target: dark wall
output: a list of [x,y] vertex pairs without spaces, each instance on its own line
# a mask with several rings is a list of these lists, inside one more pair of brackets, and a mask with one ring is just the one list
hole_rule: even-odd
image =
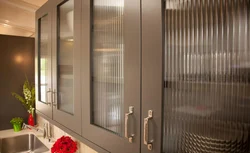
[[34,38],[19,37],[13,36],[0,35],[0,130],[8,129],[13,128],[9,121],[14,117],[21,117],[25,119],[25,122],[27,122],[28,114],[25,108],[21,104],[21,103],[14,98],[11,94],[12,91],[16,92],[20,94],[22,93],[22,86],[25,79],[25,74],[26,74],[30,82],[34,83],[34,63],[35,49]]

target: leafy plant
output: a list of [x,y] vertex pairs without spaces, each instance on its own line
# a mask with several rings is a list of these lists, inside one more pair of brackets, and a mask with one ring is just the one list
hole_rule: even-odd
[[24,95],[20,95],[14,92],[12,92],[12,96],[13,96],[22,103],[22,105],[26,108],[29,113],[32,113],[32,117],[33,116],[35,101],[35,86],[31,84],[30,83],[27,78],[26,76],[26,79],[23,85],[23,92],[22,94]]
[[13,118],[12,119],[10,122],[12,124],[22,124],[23,122],[23,118],[17,117]]

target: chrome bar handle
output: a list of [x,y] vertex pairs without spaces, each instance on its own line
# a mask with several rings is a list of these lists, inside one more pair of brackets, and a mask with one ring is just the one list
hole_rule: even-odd
[[51,102],[48,102],[48,94],[51,93],[52,93],[52,91],[50,87],[47,92],[46,90],[46,100],[45,104],[47,105],[51,105]]
[[133,114],[134,110],[134,107],[132,106],[129,107],[129,112],[125,114],[125,138],[128,138],[130,143],[134,142],[133,141],[134,134],[131,134],[129,137],[128,132],[128,124],[129,116]]
[[149,141],[149,120],[153,118],[153,112],[154,111],[150,110],[148,112],[148,117],[144,118],[144,144],[147,145],[148,150],[152,150],[153,148],[153,143],[152,145],[153,140]]
[[54,91],[52,93],[53,98],[52,105],[55,107],[57,107],[57,103],[56,98],[57,94],[56,96],[56,89],[54,89]]

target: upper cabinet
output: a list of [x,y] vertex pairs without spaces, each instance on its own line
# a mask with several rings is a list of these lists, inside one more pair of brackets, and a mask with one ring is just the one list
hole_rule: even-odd
[[52,47],[51,23],[52,17],[52,11],[51,6],[47,3],[41,7],[36,13],[36,56],[35,61],[36,67],[35,65],[36,71],[35,70],[36,76],[36,97],[37,101],[36,104],[36,108],[41,112],[45,114],[49,117],[52,118],[52,112],[51,110],[52,102],[52,51],[51,47]]
[[64,0],[50,0],[36,12],[36,72],[37,110],[56,122],[72,131],[81,137],[112,153],[174,153],[181,152],[194,153],[249,152],[250,106],[249,94],[250,32],[250,0]]
[[237,152],[244,153],[249,152],[248,144],[250,139],[249,135],[250,111],[249,89],[250,81],[249,71],[250,53],[249,47],[250,29],[250,0],[167,0],[164,2],[161,0],[142,0],[142,119],[144,123],[142,127],[141,150],[142,153],[175,153],[179,152],[192,153],[222,153]]
[[129,153],[127,152],[139,153],[140,151],[140,91],[141,84],[140,79],[141,60],[140,35],[140,0],[109,0],[105,1],[101,0],[58,0],[54,1],[50,1],[37,11],[37,48],[36,52],[37,64],[36,68],[37,106],[37,110],[43,114],[78,134],[104,148],[110,152]]
[[67,127],[77,133],[81,135],[81,101],[80,90],[81,86],[80,71],[80,31],[79,29],[81,17],[81,0],[58,0],[56,1],[50,1],[43,6],[47,9],[40,8],[37,13],[44,15],[42,16],[37,16],[38,30],[38,36],[37,63],[37,72],[36,78],[38,100],[36,104],[37,110],[61,124]]
[[58,0],[53,10],[54,12],[52,27],[52,35],[53,40],[52,51],[53,49],[52,60],[53,92],[54,96],[53,113],[53,119],[81,135],[81,87],[80,64],[81,56],[80,54],[82,50],[80,47],[80,36],[81,4],[81,0]]
[[111,152],[128,153],[140,153],[140,60],[140,0],[85,0],[83,3],[83,21],[81,29],[83,30],[82,35],[83,52],[82,61],[82,99],[82,115],[83,137],[84,137],[106,149]]

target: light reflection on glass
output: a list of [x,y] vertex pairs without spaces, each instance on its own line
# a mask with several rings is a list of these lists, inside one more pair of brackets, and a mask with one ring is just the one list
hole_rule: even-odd
[[74,63],[73,65],[74,57],[74,0],[70,0],[65,2],[58,6],[58,39],[57,60],[57,101],[58,109],[71,114],[74,114]]
[[123,60],[124,51],[123,40],[123,10],[124,0],[109,0],[105,1],[101,0],[93,0],[93,15],[92,48],[92,63],[93,67],[92,76],[92,91],[93,95],[92,100],[93,105],[92,109],[92,122],[96,125],[108,130],[112,131],[117,134],[121,136],[123,135],[123,113],[123,95],[124,89]]
[[38,46],[39,50],[38,54],[39,58],[38,57],[39,75],[39,101],[44,102],[44,103],[48,102],[46,98],[46,92],[50,89],[48,89],[49,73],[49,65],[48,61],[50,60],[50,54],[48,44],[48,38],[49,34],[48,30],[48,15],[46,15],[39,19],[39,39],[38,37],[39,44]]
[[182,152],[196,152],[200,153],[217,152],[235,152],[243,153],[248,152],[250,117],[249,85],[250,61],[249,42],[250,38],[249,27],[250,26],[249,17],[250,9],[249,0],[167,0],[165,14],[165,69],[164,92],[165,96],[164,105],[164,142],[163,146],[164,152],[169,152],[173,153]]

